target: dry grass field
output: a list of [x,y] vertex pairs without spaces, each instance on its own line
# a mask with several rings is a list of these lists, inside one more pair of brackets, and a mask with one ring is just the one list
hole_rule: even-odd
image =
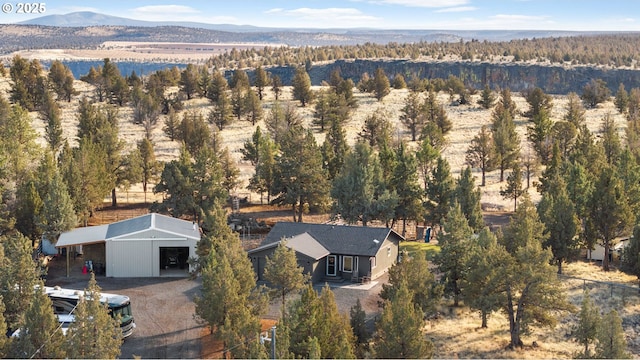
[[[525,338],[526,349],[514,351],[505,350],[508,340],[508,321],[500,314],[494,314],[490,319],[488,329],[479,329],[480,321],[477,315],[466,310],[444,308],[443,317],[427,324],[427,333],[436,345],[436,358],[568,358],[581,349],[569,336],[577,318],[575,314],[562,314],[558,326],[553,329],[536,330]],[[449,143],[442,155],[449,161],[453,175],[457,177],[465,164],[465,152],[473,136],[477,134],[482,125],[489,124],[491,112],[476,105],[452,106],[448,95],[441,93],[438,99],[444,104],[448,115],[453,124],[453,129],[447,137]],[[637,294],[614,292],[606,285],[569,279],[565,281],[570,299],[577,305],[581,302],[583,285],[592,286],[592,295],[596,296],[603,312],[610,308],[617,308],[621,313],[629,346],[635,357],[640,357],[640,300]],[[394,90],[379,103],[372,95],[354,91],[359,106],[346,126],[347,138],[351,144],[355,142],[367,116],[375,112],[386,111],[395,127],[394,138],[410,141],[410,133],[398,120],[408,90]],[[242,161],[240,149],[257,127],[265,128],[263,121],[254,126],[245,121],[237,121],[220,132],[220,138],[235,159],[241,172],[242,184],[236,192],[241,196],[248,196],[253,204],[259,203],[259,194],[252,194],[244,188],[252,174],[254,168],[247,162]],[[566,266],[567,275],[602,281],[609,281],[637,285],[635,279],[617,271],[604,273],[594,264],[580,262]],[[74,145],[77,124],[76,111],[80,97],[92,97],[92,87],[77,80],[75,86],[79,93],[70,103],[62,102],[64,136]],[[483,207],[494,209],[502,214],[512,209],[512,201],[501,199],[499,192],[504,183],[499,183],[499,171],[487,173],[487,185],[481,189]],[[152,135],[157,157],[161,162],[178,158],[179,144],[168,139],[162,131],[164,119],[162,116]],[[597,133],[602,119],[607,113],[611,114],[618,126],[620,133],[624,136],[625,121],[610,101],[586,112],[588,128]],[[144,128],[132,123],[132,108],[126,107],[120,110],[120,133],[128,148],[133,150],[137,141],[144,136]],[[144,198],[141,187],[136,185],[119,191],[119,203],[124,204],[134,204],[142,202]],[[196,99],[185,102],[185,110],[197,110],[206,115],[211,106],[207,99]],[[567,99],[563,96],[554,96],[552,117],[557,120],[562,118]],[[526,119],[517,116],[516,121],[524,152],[531,151],[525,139]],[[38,142],[44,145],[43,133],[45,124],[36,113],[31,113],[32,125],[40,136]],[[310,126],[313,116],[313,106],[298,109],[303,121]],[[7,96],[10,85],[8,77],[0,78],[0,92]],[[519,110],[525,111],[527,107],[526,101],[518,94],[513,94]],[[274,102],[273,93],[267,92],[264,102],[265,114]],[[290,219],[287,209],[283,209],[276,217],[280,219]],[[539,199],[539,194],[532,188],[528,191],[535,202]],[[324,139],[325,134],[316,131],[316,139],[320,145]],[[158,196],[148,193],[147,201],[162,200]],[[286,89],[282,98],[291,99],[290,89]],[[480,173],[474,170],[478,185]],[[415,143],[409,142],[409,146],[414,147]],[[316,220],[326,219],[325,215]]]

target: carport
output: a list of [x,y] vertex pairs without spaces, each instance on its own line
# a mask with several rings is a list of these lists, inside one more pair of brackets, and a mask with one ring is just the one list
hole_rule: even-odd
[[[192,267],[186,262],[189,257],[196,257],[195,251],[197,243],[200,239],[200,229],[195,223],[155,213],[152,213],[102,226],[80,228],[61,234],[55,247],[68,248],[72,246],[97,244],[89,247],[93,251],[85,252],[84,258],[98,264],[104,263],[106,277],[147,277],[170,276],[187,276]],[[99,244],[104,244],[104,251],[100,251]]]

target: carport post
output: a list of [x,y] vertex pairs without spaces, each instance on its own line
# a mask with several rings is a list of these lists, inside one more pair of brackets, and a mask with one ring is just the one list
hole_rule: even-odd
[[68,246],[66,246],[66,277],[68,278],[70,275],[70,254],[69,256],[70,247]]
[[271,345],[272,359],[276,359],[276,326],[274,326],[271,328],[272,332],[271,341]]

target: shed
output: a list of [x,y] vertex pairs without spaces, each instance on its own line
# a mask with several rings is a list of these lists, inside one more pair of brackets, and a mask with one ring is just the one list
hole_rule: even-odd
[[200,238],[200,230],[197,224],[187,221],[155,213],[151,213],[137,217],[109,224],[75,229],[61,234],[56,244],[57,248],[83,245],[84,259],[91,262],[95,270],[104,270],[107,277],[147,277],[170,276],[186,276],[191,268],[187,261],[190,257],[196,257],[196,246]]

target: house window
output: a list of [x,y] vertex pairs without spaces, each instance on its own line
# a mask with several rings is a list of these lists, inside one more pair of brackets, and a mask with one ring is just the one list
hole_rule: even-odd
[[353,271],[353,257],[351,256],[344,256],[342,257],[343,261],[342,266],[343,270],[342,271],[350,273]]
[[390,245],[387,249],[387,256],[390,257],[391,255],[391,249]]

